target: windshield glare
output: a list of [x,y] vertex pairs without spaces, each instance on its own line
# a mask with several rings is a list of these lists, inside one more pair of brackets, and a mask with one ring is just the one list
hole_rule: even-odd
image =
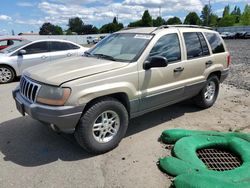
[[118,33],[109,36],[96,45],[94,48],[89,51],[89,55],[93,56],[98,55],[99,58],[103,58],[108,57],[113,60],[124,61],[129,62],[135,60],[136,60],[142,51],[146,46],[148,44],[152,37],[152,35],[148,34],[144,34],[124,33]]
[[31,42],[32,41],[25,40],[19,43],[15,44],[14,44],[0,51],[2,53],[10,53],[18,49],[19,48],[20,48],[25,45]]

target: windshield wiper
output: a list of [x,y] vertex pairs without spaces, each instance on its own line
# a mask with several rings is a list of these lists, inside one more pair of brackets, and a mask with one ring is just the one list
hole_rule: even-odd
[[93,54],[93,56],[97,56],[97,57],[110,60],[115,61],[117,60],[112,56],[107,55],[103,54]]
[[93,56],[90,52],[86,51],[84,53],[85,56],[90,57],[88,56]]

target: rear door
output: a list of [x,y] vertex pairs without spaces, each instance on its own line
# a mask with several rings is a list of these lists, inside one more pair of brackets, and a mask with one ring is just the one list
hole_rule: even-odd
[[186,57],[184,62],[185,66],[185,75],[183,78],[183,82],[185,82],[185,87],[184,96],[186,97],[190,97],[196,95],[200,91],[204,84],[206,80],[204,73],[206,69],[212,65],[213,63],[212,58],[210,54],[209,48],[204,36],[201,32],[183,32],[182,34],[185,46],[185,55]]
[[50,60],[49,47],[48,42],[44,41],[39,42],[33,43],[23,48],[22,49],[26,51],[26,54],[21,55],[15,54],[17,59],[17,63],[20,71],[22,73],[24,69],[25,69],[32,66],[38,65],[42,63],[49,62]]
[[56,60],[73,56],[77,56],[78,54],[78,50],[76,49],[80,47],[74,45],[70,43],[65,42],[53,41],[51,43],[50,41],[51,56],[51,60]]

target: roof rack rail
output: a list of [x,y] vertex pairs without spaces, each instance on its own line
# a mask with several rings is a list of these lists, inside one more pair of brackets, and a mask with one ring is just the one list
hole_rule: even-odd
[[125,27],[120,30],[120,31],[133,29],[139,28],[137,27]]
[[180,24],[178,25],[163,25],[156,28],[153,32],[157,30],[168,28],[178,27],[191,28],[197,28],[206,29],[213,30],[213,28],[204,26],[194,25],[190,25]]

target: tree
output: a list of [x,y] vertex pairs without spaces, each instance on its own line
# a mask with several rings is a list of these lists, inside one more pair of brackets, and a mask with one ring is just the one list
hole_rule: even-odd
[[140,20],[137,21],[129,23],[128,27],[142,27],[142,21]]
[[48,22],[46,23],[44,23],[40,28],[39,34],[42,35],[62,35],[63,33],[62,28],[60,26],[54,25]]
[[228,16],[230,13],[230,6],[228,5],[224,7],[223,16],[224,17]]
[[151,15],[150,15],[148,10],[147,10],[145,11],[144,12],[141,20],[142,26],[143,27],[149,27],[153,26],[153,21]]
[[153,25],[154,27],[158,27],[165,24],[165,20],[161,17],[160,16],[155,19],[153,19]]
[[212,14],[212,10],[211,5],[205,5],[202,10],[201,14],[201,18],[203,22],[203,25],[208,26],[210,25],[210,19]]
[[219,17],[217,15],[213,14],[210,16],[210,26],[213,27],[217,27],[218,25]]
[[95,26],[91,25],[83,25],[83,33],[86,34],[97,34],[99,32],[97,28]]
[[173,18],[169,18],[166,23],[168,25],[182,24],[182,22],[179,17],[171,17]]
[[113,24],[116,24],[117,26],[118,22],[116,17],[115,16],[113,19]]
[[230,15],[224,15],[226,16],[222,17],[218,24],[218,26],[223,27],[233,26],[235,23],[235,21],[234,16]]
[[120,30],[125,27],[123,25],[122,23],[118,23],[117,19],[116,18],[115,16],[112,23],[110,23],[106,24],[101,27],[100,30],[101,33],[112,33]]
[[70,30],[72,31],[70,32],[75,32],[80,35],[81,34],[83,34],[83,26],[84,24],[81,18],[77,17],[73,17],[75,18],[70,18],[68,23],[69,29]]
[[241,21],[240,21],[242,25],[250,25],[250,5],[246,5],[243,13],[241,19]]
[[241,15],[241,11],[239,7],[235,6],[233,12],[232,10],[231,15],[235,17],[235,23],[239,23],[240,21]]
[[190,12],[186,17],[184,21],[185,24],[196,25],[201,25],[201,20],[197,14],[196,12]]

